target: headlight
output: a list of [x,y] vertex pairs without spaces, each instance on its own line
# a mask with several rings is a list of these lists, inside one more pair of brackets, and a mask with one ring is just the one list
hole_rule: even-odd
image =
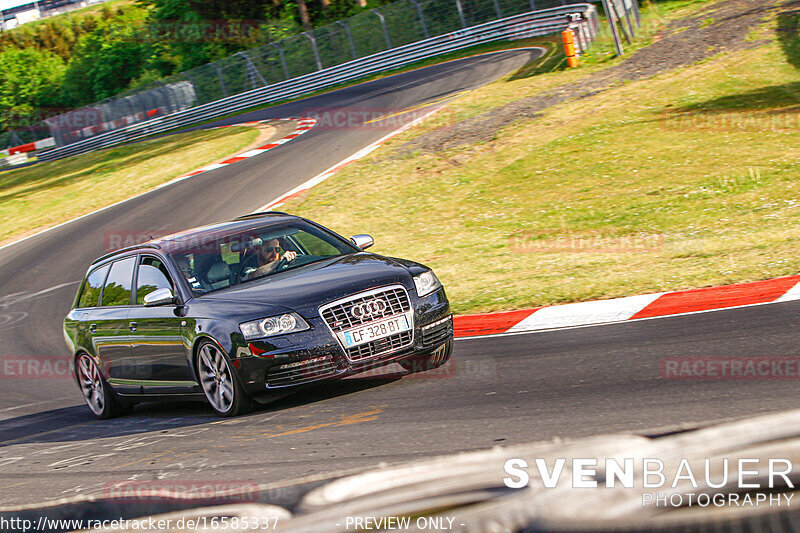
[[425,296],[435,291],[441,287],[441,283],[435,274],[429,270],[413,278],[418,296]]
[[239,327],[246,340],[277,335],[297,332],[309,329],[308,325],[302,317],[295,313],[285,314],[247,322],[239,324]]

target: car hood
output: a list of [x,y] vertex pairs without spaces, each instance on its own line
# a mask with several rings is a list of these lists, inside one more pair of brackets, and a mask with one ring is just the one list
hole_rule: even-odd
[[413,282],[407,266],[416,264],[368,253],[359,253],[325,260],[202,296],[201,300],[223,300],[282,307],[295,310],[308,317],[318,317],[317,307],[351,294],[390,284],[401,284],[411,291]]

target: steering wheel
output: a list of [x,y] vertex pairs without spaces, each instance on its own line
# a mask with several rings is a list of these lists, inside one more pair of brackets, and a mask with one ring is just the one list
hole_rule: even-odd
[[231,284],[238,283],[246,280],[246,275],[250,272],[246,272],[246,268],[257,269],[257,256],[254,252],[250,254],[246,254],[242,259],[237,268],[233,269],[231,275]]

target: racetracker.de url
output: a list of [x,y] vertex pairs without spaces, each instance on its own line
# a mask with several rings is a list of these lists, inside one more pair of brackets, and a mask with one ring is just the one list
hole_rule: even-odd
[[37,520],[14,517],[8,518],[0,516],[0,531],[40,531],[44,532],[57,531],[71,531],[89,529],[118,529],[130,531],[148,531],[152,532],[172,530],[182,530],[225,531],[231,529],[273,530],[277,528],[279,517],[262,516],[254,517],[229,516],[217,517],[202,516],[194,518],[160,519],[152,517],[129,519],[109,519],[105,520],[83,519],[57,519],[40,516]]

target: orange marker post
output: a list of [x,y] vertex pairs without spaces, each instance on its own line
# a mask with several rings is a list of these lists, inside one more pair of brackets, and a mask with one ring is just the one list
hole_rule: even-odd
[[575,43],[575,38],[574,31],[570,29],[562,31],[562,39],[564,44],[567,61],[569,68],[576,68],[579,64],[579,57],[578,59]]

